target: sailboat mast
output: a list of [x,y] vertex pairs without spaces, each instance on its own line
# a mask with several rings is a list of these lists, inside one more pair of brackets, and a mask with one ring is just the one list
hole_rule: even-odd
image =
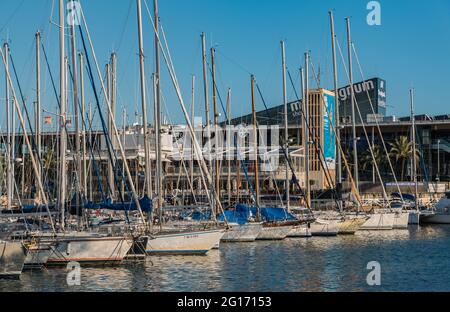
[[[331,34],[332,57],[333,63],[333,80],[334,84],[335,104],[335,110],[334,108],[335,116],[335,120],[336,144],[340,144],[341,139],[340,132],[340,121],[338,85],[337,61],[336,58],[336,40],[334,20],[334,16],[332,11],[329,11]],[[338,197],[339,210],[342,210],[341,190],[342,182],[342,163],[341,156],[340,152],[336,152],[336,177],[337,185],[339,185]]]
[[145,193],[151,197],[151,182],[150,163],[149,139],[148,126],[147,115],[146,92],[144,58],[143,32],[142,25],[141,0],[137,0],[137,7],[138,29],[139,50],[140,72],[140,79],[141,99],[143,123],[144,150],[145,158],[145,165],[146,187]]
[[410,98],[411,120],[411,127],[412,125],[411,131],[412,151],[412,161],[413,169],[412,167],[413,178],[415,185],[415,206],[417,211],[419,211],[418,196],[418,186],[417,173],[416,152],[416,140],[415,123],[414,102],[414,90],[410,88]]
[[[39,30],[36,34],[36,92],[35,115],[35,133],[36,149],[37,147],[36,153],[37,159],[41,159],[41,95],[40,91],[41,85],[41,77],[40,54],[40,48],[41,36]],[[42,178],[42,170],[40,162],[38,168],[40,178]],[[37,190],[38,181],[36,181],[35,185]]]
[[[202,45],[202,53],[203,75],[204,95],[205,115],[206,122],[205,123],[206,127],[207,145],[207,149],[208,153],[211,153],[211,141],[210,143],[211,136],[210,125],[209,112],[208,85],[207,66],[206,43],[206,38],[204,33],[202,31],[201,35]],[[212,197],[208,199],[211,204],[211,209],[214,210],[213,204],[214,198]],[[209,167],[212,168],[212,162],[210,156],[208,159]]]
[[[211,60],[212,72],[213,94],[213,102],[214,118],[215,140],[215,188],[217,193],[220,199],[220,167],[218,145],[219,145],[218,138],[219,115],[217,109],[217,97],[216,82],[215,59],[215,50],[212,46],[211,51]],[[216,214],[218,214],[218,203],[215,203]]]
[[[122,145],[125,146],[126,146],[126,121],[127,117],[125,107],[123,107],[122,112]],[[125,192],[125,181],[123,178],[121,181],[121,193],[123,197],[122,199],[123,201],[125,200],[124,196]],[[128,160],[124,159],[123,158],[123,162],[125,162]],[[151,184],[151,181],[150,182]],[[150,223],[151,225],[151,222]]]
[[157,155],[157,166],[158,170],[157,179],[159,180],[158,185],[158,206],[159,214],[160,230],[162,230],[163,206],[163,182],[162,153],[161,142],[162,144],[161,121],[161,98],[160,75],[160,62],[159,33],[159,17],[158,4],[157,0],[154,0],[154,12],[155,34],[154,38],[155,52],[155,77],[154,84],[155,89],[156,111],[155,110],[156,117],[156,122],[155,126],[159,144],[157,144],[156,149],[158,150]]
[[11,109],[10,94],[9,84],[8,80],[9,62],[9,47],[8,43],[4,43],[5,57],[5,95],[7,127],[7,144],[8,148],[7,157],[7,206],[8,210],[11,210],[12,202],[14,196],[13,187],[12,164],[13,160],[13,153],[11,143],[11,112],[14,109]]
[[231,124],[231,97],[232,93],[231,88],[229,88],[227,94],[227,123],[228,127],[227,131],[227,135],[226,139],[228,143],[227,161],[228,168],[227,177],[227,184],[228,202],[229,206],[231,203],[231,194],[232,190],[231,181],[231,151],[232,147],[231,143],[232,139]]
[[354,90],[353,82],[352,61],[352,55],[351,46],[352,42],[351,40],[350,23],[350,19],[346,17],[347,33],[348,57],[349,78],[350,88],[351,109],[352,117],[352,127],[353,147],[354,169],[354,178],[356,187],[359,191],[359,180],[358,159],[357,143],[356,128],[355,105]]
[[[87,174],[86,151],[86,126],[90,123],[82,122],[82,176],[81,174],[82,188],[87,196]],[[84,77],[83,73],[84,67],[84,63],[83,54],[79,52],[79,64],[80,86],[80,91],[81,113],[81,120],[84,121],[86,116],[85,106],[84,81]]]
[[258,151],[258,147],[257,136],[258,138],[257,130],[256,109],[254,92],[254,88],[255,80],[254,75],[251,75],[251,90],[252,112],[253,135],[253,149],[255,162],[255,166],[254,170],[255,174],[255,201],[257,212],[256,218],[258,223],[261,219],[260,212],[260,193],[259,180]]
[[[289,158],[289,140],[288,119],[288,105],[287,101],[286,82],[286,73],[285,50],[285,45],[284,41],[281,41],[282,66],[283,91],[284,116],[284,135],[285,139],[284,146],[287,158]],[[289,212],[290,206],[290,189],[289,166],[289,161],[290,160],[286,159],[285,170],[285,185],[286,203],[286,207]]]
[[[27,131],[27,129],[21,110],[19,109],[19,105],[16,94],[14,89],[12,80],[7,63],[6,55],[0,47],[0,53],[2,57],[3,63],[6,69],[6,79],[8,84],[12,91],[13,98],[13,102],[18,115],[19,120],[22,130],[24,141],[28,150],[32,152],[32,148]],[[43,186],[42,181],[39,176],[38,166],[34,156],[34,153],[30,153],[30,157],[31,163],[35,176],[38,181],[38,188],[41,197],[46,208],[46,210],[49,216],[51,228],[54,233],[55,229],[53,219],[49,209],[48,203],[45,191]]]
[[75,148],[74,161],[76,160],[76,164],[77,179],[76,188],[79,192],[75,195],[78,226],[79,229],[81,227],[80,208],[80,198],[82,190],[82,180],[81,155],[80,135],[79,118],[78,85],[78,74],[76,52],[76,42],[75,23],[72,23],[70,28],[71,46],[71,51],[72,67],[73,77],[72,81],[73,89],[73,100],[75,120]]
[[309,95],[309,54],[307,51],[304,55],[305,61],[305,73],[302,69],[302,79],[303,91],[304,107],[305,121],[306,119],[305,126],[305,173],[306,195],[307,207],[311,207],[311,198],[310,175],[310,147],[311,137],[310,130],[309,126],[311,125],[310,118],[309,110],[310,106]]
[[[192,75],[191,86],[191,119],[194,124],[194,128],[195,126],[195,75]],[[195,159],[193,151],[193,138],[191,138],[191,158],[190,171],[192,187],[194,184],[194,159]]]
[[60,134],[60,149],[59,153],[60,157],[60,169],[59,167],[60,176],[58,206],[60,214],[60,228],[63,232],[65,228],[65,211],[66,189],[66,153],[67,147],[65,127],[66,123],[66,86],[65,82],[67,61],[65,57],[65,23],[64,0],[59,0],[59,24],[60,29],[59,34],[59,43],[60,49],[59,53],[60,73],[60,126],[59,130]]

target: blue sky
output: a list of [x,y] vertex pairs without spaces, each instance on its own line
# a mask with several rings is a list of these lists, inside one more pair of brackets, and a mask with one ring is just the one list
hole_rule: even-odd
[[[450,2],[446,0],[421,1],[417,0],[381,0],[381,26],[369,26],[366,22],[368,0],[286,0],[282,1],[250,0],[159,0],[161,22],[164,27],[186,104],[190,104],[190,86],[192,73],[197,77],[196,100],[196,116],[202,116],[204,112],[202,80],[200,33],[206,32],[208,49],[213,44],[216,48],[218,87],[224,102],[227,88],[233,88],[232,115],[237,116],[250,112],[250,73],[254,73],[269,106],[280,104],[282,99],[280,40],[285,40],[287,64],[298,90],[298,68],[303,64],[303,53],[309,49],[316,68],[320,65],[323,88],[332,88],[332,69],[328,11],[334,9],[337,37],[345,53],[346,35],[344,17],[351,16],[352,35],[366,78],[378,76],[387,80],[387,95],[388,113],[400,116],[409,114],[409,87],[416,88],[416,113],[441,114],[450,113],[448,96],[450,65]],[[118,73],[119,107],[125,106],[129,115],[128,121],[133,122],[135,110],[140,113],[136,4],[135,0],[110,1],[106,0],[84,0],[82,3],[95,46],[97,57],[103,68],[113,50],[118,54]],[[58,28],[49,22],[52,12],[53,0],[1,0],[0,5],[0,40],[9,39],[25,95],[30,103],[34,100],[34,34],[39,28],[43,33],[43,39],[54,74],[58,80]],[[162,83],[164,102],[164,111],[171,122],[183,122],[183,117],[163,63]],[[143,16],[147,82],[150,89],[154,60],[152,29],[144,7]],[[48,110],[56,110],[56,103],[47,72],[43,70],[43,105]],[[338,57],[339,78],[341,86],[347,83],[340,57]],[[4,77],[0,74],[0,103],[4,103]],[[295,93],[288,84],[288,99],[295,100]],[[355,62],[354,67],[355,81],[362,80]],[[56,22],[58,18],[56,1],[52,19]],[[151,91],[149,92],[149,113],[152,117]],[[92,94],[88,91],[87,100],[93,102]],[[258,98],[257,109],[264,106]],[[4,130],[4,118],[0,118],[1,126]],[[311,87],[316,85],[311,78]]]

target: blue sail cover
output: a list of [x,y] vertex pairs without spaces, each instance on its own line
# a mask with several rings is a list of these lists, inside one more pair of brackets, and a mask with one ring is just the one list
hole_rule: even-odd
[[217,218],[218,221],[225,221],[225,217],[228,223],[236,223],[241,225],[247,223],[249,218],[247,213],[240,211],[231,210],[227,210],[222,214],[220,214]]
[[[295,221],[298,219],[294,215],[290,214],[285,208],[273,207],[264,207],[260,209],[262,219],[267,222],[286,221]],[[245,216],[247,220],[252,216],[256,216],[256,207],[247,206],[247,205],[238,204],[236,207],[236,212]]]
[[[250,219],[254,218],[256,215],[256,207],[253,207],[241,204],[238,204],[235,210],[225,210],[224,213],[217,216],[217,221],[225,221],[226,217],[227,222],[240,224],[244,224],[248,223]],[[293,215],[288,212],[285,208],[273,207],[265,207],[260,209],[262,219],[267,222],[286,221],[297,221],[298,219]],[[210,211],[202,212],[196,211],[188,216],[193,220],[200,221],[209,220],[211,215]]]
[[[83,209],[105,209],[117,211],[136,211],[137,209],[136,203],[134,201],[122,203],[121,202],[113,203],[109,198],[106,202],[100,203],[88,203],[84,205]],[[145,196],[139,200],[139,203],[143,212],[151,213],[152,209],[152,200],[147,196]]]

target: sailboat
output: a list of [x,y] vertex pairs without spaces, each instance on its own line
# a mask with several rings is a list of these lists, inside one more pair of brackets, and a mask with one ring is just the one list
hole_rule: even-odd
[[[155,49],[156,71],[153,77],[153,84],[155,107],[155,137],[156,155],[157,159],[156,163],[157,209],[159,213],[159,232],[154,229],[149,233],[145,251],[149,254],[204,254],[217,245],[224,234],[224,229],[216,228],[194,230],[183,228],[179,230],[165,230],[163,227],[163,179],[162,160],[161,137],[161,125],[160,76],[160,70],[159,57],[161,50],[167,65],[172,64],[172,62],[168,63],[167,57],[161,44],[159,26],[158,5],[156,0],[154,2],[154,23],[152,22],[155,35]],[[141,95],[143,112],[146,111],[144,62],[141,8],[141,0],[137,0],[138,35],[139,39],[140,59]],[[171,79],[175,86],[180,103],[195,145],[196,152],[199,152],[199,145],[195,137],[191,122],[188,115],[181,96],[179,92],[179,87],[172,67],[168,66]],[[200,162],[203,166],[203,170],[207,176],[208,183],[210,183],[211,179],[203,158],[198,157]],[[149,168],[149,157],[147,152],[145,159],[146,164],[146,168]],[[217,200],[216,190],[212,191]],[[147,127],[146,120],[143,127]],[[147,172],[148,180],[150,177]]]

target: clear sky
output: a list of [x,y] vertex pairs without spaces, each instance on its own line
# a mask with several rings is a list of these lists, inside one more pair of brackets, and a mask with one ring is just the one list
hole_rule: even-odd
[[[322,86],[332,88],[331,49],[328,10],[334,9],[337,37],[346,54],[345,16],[351,16],[352,35],[366,78],[377,76],[387,80],[387,95],[388,113],[400,116],[409,114],[408,89],[413,86],[416,91],[416,112],[434,115],[450,113],[448,92],[450,79],[450,0],[381,0],[381,26],[369,26],[366,22],[368,0],[282,0],[278,1],[260,0],[159,0],[161,22],[165,31],[186,104],[190,104],[190,86],[192,73],[197,76],[196,99],[196,116],[202,116],[204,111],[202,80],[200,33],[204,31],[207,36],[207,45],[216,47],[218,85],[221,97],[225,101],[227,88],[232,88],[232,115],[236,116],[250,112],[250,73],[254,73],[269,107],[282,103],[280,40],[285,40],[287,64],[298,90],[299,81],[298,68],[303,64],[303,53],[309,49],[316,69],[320,66]],[[118,71],[119,107],[126,106],[129,121],[133,121],[136,109],[140,114],[136,0],[83,0],[82,4],[102,69],[112,51],[116,51],[118,56]],[[27,101],[34,102],[34,33],[40,28],[54,75],[58,80],[58,28],[48,20],[58,21],[57,1],[49,0],[0,0],[0,39],[4,42],[8,37]],[[164,102],[164,111],[171,122],[183,122],[183,117],[163,63],[162,83]],[[148,106],[152,108],[151,75],[154,67],[153,36],[148,16],[143,5],[144,34],[148,91]],[[47,71],[43,69],[43,106],[48,110],[57,110]],[[340,85],[348,84],[339,54],[338,61]],[[0,103],[4,103],[4,77],[0,74]],[[362,80],[356,61],[354,67],[355,82]],[[295,95],[292,86],[288,85],[288,99],[294,101]],[[87,100],[93,102],[92,94],[88,92]],[[257,106],[260,110],[263,106],[258,98]],[[4,118],[0,118],[1,125],[4,130]],[[315,83],[311,78],[311,86],[315,87]],[[147,0],[151,9],[151,0]]]

